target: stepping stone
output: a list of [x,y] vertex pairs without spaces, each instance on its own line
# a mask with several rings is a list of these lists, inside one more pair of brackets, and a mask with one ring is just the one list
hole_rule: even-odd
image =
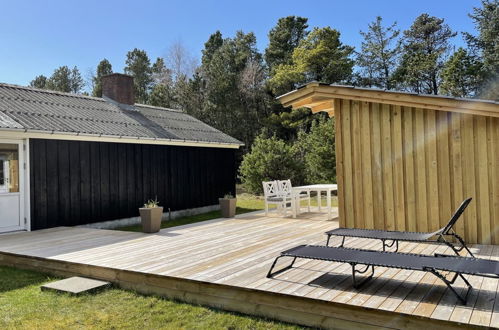
[[109,287],[112,283],[103,281],[80,277],[73,277],[46,284],[41,286],[41,290],[44,291],[50,290],[50,291],[70,293],[70,294],[77,295],[84,293],[88,293],[92,292]]

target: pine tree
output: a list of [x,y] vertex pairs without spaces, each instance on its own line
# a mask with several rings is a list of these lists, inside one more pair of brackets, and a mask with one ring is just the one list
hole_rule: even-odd
[[223,39],[222,35],[220,31],[217,31],[211,35],[210,36],[208,40],[204,45],[204,49],[202,51],[202,65],[204,66],[209,65],[210,62],[212,58],[215,53],[223,44]]
[[149,104],[155,106],[170,108],[172,107],[174,98],[173,92],[168,85],[161,83],[154,86],[151,91],[149,98]]
[[136,48],[134,50],[127,52],[126,65],[124,69],[125,73],[134,76],[135,98],[137,103],[147,104],[152,81],[152,70],[150,60],[147,54],[144,50],[140,50]]
[[92,78],[93,84],[92,96],[98,97],[102,97],[102,84],[101,80],[103,76],[113,73],[112,66],[110,62],[106,59],[102,59],[97,66],[96,75]]
[[459,48],[448,60],[444,65],[442,71],[442,81],[441,90],[443,94],[459,97],[471,97],[475,96],[478,89],[478,86],[480,74],[480,67],[481,63],[477,61],[475,57],[467,53],[467,51],[463,48]]
[[[205,45],[202,63],[198,73],[193,77],[193,83],[190,87],[195,89],[202,97],[202,106],[200,110],[186,109],[191,113],[195,112],[205,121],[211,125],[243,141],[247,146],[251,145],[255,135],[261,127],[267,107],[265,101],[266,95],[263,90],[265,76],[263,72],[263,63],[262,56],[256,47],[256,36],[252,33],[244,33],[239,30],[234,38],[221,39],[221,34],[218,32],[212,35]],[[191,106],[200,100],[192,100]]]
[[408,30],[404,31],[403,46],[403,53],[401,61],[396,73],[397,79],[408,89],[417,93],[438,94],[441,81],[441,71],[445,62],[445,56],[449,52],[450,48],[449,40],[456,35],[444,21],[445,20],[425,14],[422,14],[416,18],[412,25]]
[[85,85],[85,84],[80,72],[76,66],[71,70],[70,77],[70,92],[77,94],[82,92],[82,90]]
[[361,46],[361,51],[357,53],[357,64],[362,70],[362,79],[365,85],[370,87],[374,86],[390,90],[394,88],[393,75],[396,68],[401,48],[400,42],[397,39],[401,30],[396,29],[396,22],[385,28],[382,24],[382,19],[379,15],[375,21],[369,24],[367,32],[360,32],[364,39]]
[[35,88],[44,89],[46,88],[47,81],[47,77],[43,75],[38,75],[40,76],[36,76],[30,83],[30,86]]
[[71,92],[72,85],[71,84],[71,70],[66,66],[61,66],[55,70],[51,76],[47,81],[46,86],[47,89],[56,91],[67,92]]
[[469,15],[473,21],[478,32],[478,36],[474,36],[468,33],[463,34],[473,52],[481,63],[480,88],[479,97],[499,100],[499,0],[482,0],[482,8],[474,8],[473,13]]
[[296,16],[287,16],[279,19],[276,25],[268,32],[269,44],[266,49],[264,57],[270,73],[272,74],[273,70],[279,65],[284,64],[291,64],[293,51],[308,34],[307,27],[308,29],[307,18]]
[[316,81],[328,83],[335,83],[347,81],[351,79],[354,62],[351,58],[354,49],[351,46],[345,45],[340,41],[340,32],[329,27],[324,28],[314,28],[293,52],[291,64],[281,64],[276,68],[274,76],[270,79],[269,84],[274,94],[278,95],[289,91],[289,85],[296,86],[312,81]]

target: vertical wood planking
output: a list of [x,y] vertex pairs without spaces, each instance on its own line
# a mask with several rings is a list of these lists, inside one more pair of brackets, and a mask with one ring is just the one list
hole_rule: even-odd
[[403,153],[404,175],[405,180],[404,184],[405,194],[405,207],[406,229],[409,231],[417,231],[416,223],[417,219],[416,210],[418,206],[416,203],[416,191],[415,172],[414,168],[415,162],[414,142],[413,117],[414,109],[405,107],[402,109],[403,141]]
[[477,116],[475,121],[476,127],[475,144],[475,148],[477,152],[476,159],[476,172],[475,172],[477,179],[477,204],[478,210],[477,214],[478,220],[478,241],[486,244],[490,242],[490,209],[489,200],[490,196],[489,191],[488,161],[487,148],[487,118],[483,116]]
[[362,170],[362,174],[363,200],[364,211],[363,216],[365,228],[375,229],[374,219],[372,179],[371,156],[371,144],[370,115],[371,111],[369,102],[362,102],[359,115],[360,115],[361,150]]
[[382,152],[381,148],[382,144],[381,131],[381,113],[380,104],[376,103],[371,104],[372,120],[371,124],[372,134],[372,141],[371,145],[372,155],[372,160],[371,164],[373,171],[373,185],[372,183],[374,202],[374,227],[377,229],[385,229],[385,224],[384,222],[385,214],[383,180],[383,175]]
[[465,198],[471,197],[475,200],[468,206],[467,210],[464,214],[466,236],[466,240],[472,242],[477,242],[477,200],[475,178],[475,163],[474,134],[473,115],[462,114],[462,128],[463,136],[462,134],[463,158],[463,180],[464,194]]
[[127,177],[127,165],[128,167],[127,158],[127,144],[117,144],[118,148],[118,177],[119,183],[118,181],[119,211],[119,217],[124,218],[128,212],[128,199],[127,188],[128,184]]
[[46,157],[47,159],[46,144],[44,140],[32,140],[31,150],[33,150],[32,158],[35,164],[32,170],[34,174],[34,180],[30,181],[35,186],[31,190],[31,194],[34,194],[34,200],[36,204],[34,207],[34,214],[32,214],[38,221],[33,225],[33,229],[39,229],[46,228],[49,224],[47,220],[47,182],[46,178],[47,172],[47,167]]
[[342,135],[343,133],[343,127],[342,120],[343,112],[340,99],[335,99],[334,101],[335,115],[334,119],[335,123],[335,129],[336,139],[335,137],[336,171],[338,189],[337,196],[338,194],[339,214],[339,227],[346,227],[345,217],[345,196],[344,163],[344,154],[343,141],[344,139]]
[[90,142],[90,153],[91,175],[91,210],[92,208],[91,218],[95,221],[100,221],[101,217],[100,188],[100,162],[99,145],[95,142]]
[[[69,141],[58,141],[58,185],[59,207],[59,220],[57,226],[63,225],[63,219],[69,219],[67,224],[73,225],[73,222],[71,218],[71,189],[70,170],[69,147]],[[55,224],[51,225],[55,227]]]
[[70,216],[72,225],[76,225],[80,224],[81,194],[80,196],[81,190],[81,181],[80,158],[80,143],[74,141],[68,142],[69,150],[69,176],[70,180],[69,184],[70,196]]
[[351,117],[352,151],[352,156],[353,176],[352,176],[354,200],[354,217],[355,227],[361,228],[365,228],[365,223],[364,212],[365,202],[363,194],[363,180],[361,151],[361,132],[360,113],[360,101],[352,101]]
[[90,142],[81,142],[80,145],[80,182],[81,180],[80,189],[80,214],[81,216],[80,221],[85,222],[91,220],[91,176],[90,151]]
[[394,201],[393,166],[394,160],[392,148],[391,119],[391,112],[390,105],[384,103],[381,107],[381,126],[382,148],[382,164],[383,186],[384,208],[385,212],[384,225],[387,230],[396,230],[395,222]]
[[140,145],[134,145],[132,149],[134,159],[132,167],[134,172],[134,180],[133,184],[136,193],[134,203],[137,206],[142,206],[150,197],[148,191],[149,187],[145,173],[147,170],[147,163],[146,159],[148,150],[146,146]]
[[353,183],[353,176],[352,172],[353,168],[352,161],[351,126],[351,117],[350,100],[342,100],[342,135],[345,140],[343,144],[344,172],[345,201],[345,226],[348,228],[355,228],[354,215],[354,206]]
[[[455,113],[451,113],[450,126],[451,131],[450,138],[450,155],[452,178],[451,184],[452,188],[451,190],[452,196],[452,211],[456,210],[462,201],[466,198],[463,194],[462,151],[462,141],[461,118],[461,114]],[[464,214],[461,219],[456,223],[455,227],[457,234],[465,238],[465,223]],[[470,212],[468,210],[464,213]]]
[[439,228],[444,227],[448,222],[453,211],[451,200],[451,173],[449,147],[449,137],[450,133],[448,119],[448,112],[438,111],[436,112],[437,128],[437,134],[436,138],[437,146],[437,165],[438,191],[439,213]]
[[110,170],[109,181],[109,197],[110,199],[109,204],[110,210],[109,219],[119,219],[119,173],[118,150],[118,143],[110,143],[109,146],[109,166]]
[[415,171],[416,179],[415,177],[416,187],[416,223],[417,231],[427,232],[428,230],[427,195],[426,186],[426,162],[425,147],[424,124],[424,110],[417,108],[414,112],[414,123],[415,127],[414,132],[415,157],[416,161]]
[[109,219],[110,210],[109,205],[110,198],[109,193],[110,195],[109,179],[110,175],[109,160],[109,143],[99,143],[100,172],[100,184],[101,198],[100,202],[101,206],[101,215],[102,219]]
[[[470,197],[474,199],[455,226],[455,230],[470,243],[499,243],[499,119],[487,117],[419,108],[401,107],[394,105],[342,100],[335,103],[337,127],[336,145],[340,213],[345,215],[339,220],[342,227],[372,228],[407,231],[434,231],[447,223],[451,215],[464,199]],[[371,108],[366,112],[365,107]]]
[[492,175],[491,179],[492,187],[492,192],[491,196],[492,200],[491,204],[492,216],[491,232],[494,235],[493,240],[493,244],[499,244],[499,118],[491,118],[491,135],[492,133],[491,142],[491,150],[490,154],[492,161],[491,170],[492,168]]
[[426,163],[426,167],[428,180],[427,191],[428,219],[428,230],[434,231],[440,228],[439,223],[439,219],[438,178],[437,151],[437,139],[436,116],[435,111],[426,109],[425,112],[426,117],[425,130],[425,134],[429,138],[425,139]]
[[392,127],[392,142],[393,164],[393,184],[394,202],[395,228],[399,231],[406,231],[405,206],[405,200],[406,202],[404,187],[404,166],[403,161],[404,157],[402,144],[403,140],[402,133],[402,121],[401,106],[393,106],[390,116]]
[[[157,196],[164,208],[191,208],[216,204],[221,193],[235,192],[235,150],[210,148],[181,147],[74,141],[30,139],[31,207],[32,229],[40,229],[58,226],[69,226],[136,216],[146,193],[149,199]],[[183,154],[180,162],[169,162],[179,154]],[[177,196],[177,205],[171,202],[172,194],[170,189],[173,189],[173,196]]]
[[59,221],[59,192],[58,194],[59,186],[59,181],[58,150],[58,144],[51,141],[45,141],[46,153],[46,171],[45,182],[46,180],[47,216],[48,222],[52,224],[57,224]]
[[169,170],[170,174],[169,177],[171,178],[169,188],[169,192],[171,204],[171,209],[174,210],[178,209],[178,191],[175,189],[178,185],[178,179],[177,181],[178,175],[177,173],[178,169],[178,162],[177,158],[178,152],[176,153],[177,147],[173,146],[174,147],[170,147],[169,158],[168,156]]

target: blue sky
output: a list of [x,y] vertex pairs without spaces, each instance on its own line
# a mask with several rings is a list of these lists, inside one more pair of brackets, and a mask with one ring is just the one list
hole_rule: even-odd
[[[339,30],[344,43],[359,47],[361,40],[358,30],[366,30],[367,25],[378,15],[382,16],[386,24],[397,21],[400,29],[407,29],[419,14],[426,12],[431,15],[444,18],[454,31],[474,32],[474,27],[467,14],[480,5],[480,0],[375,0],[283,1],[279,0],[221,1],[156,1],[150,0],[134,1],[96,0],[78,1],[70,0],[22,1],[0,0],[0,82],[27,85],[34,76],[41,74],[49,76],[56,67],[63,65],[78,66],[84,75],[89,69],[94,68],[102,58],[107,58],[112,64],[115,72],[122,72],[127,51],[136,47],[146,50],[152,59],[165,55],[168,46],[180,39],[195,56],[200,57],[203,45],[213,31],[220,30],[225,37],[233,36],[236,30],[252,31],[256,34],[259,48],[263,50],[267,44],[267,33],[275,24],[278,18],[290,15],[297,15],[309,18],[309,26],[330,26]],[[459,34],[454,40],[454,45],[464,45]]]

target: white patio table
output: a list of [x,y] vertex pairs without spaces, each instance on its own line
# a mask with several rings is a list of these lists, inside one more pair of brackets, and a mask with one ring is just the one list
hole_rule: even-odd
[[[317,192],[318,206],[318,210],[321,211],[321,193],[326,191],[327,200],[328,220],[332,219],[331,218],[331,194],[333,191],[337,191],[337,184],[315,184],[311,185],[293,187],[293,193],[298,194],[301,192],[307,191],[308,192],[313,192],[311,191]],[[299,213],[299,207],[298,203],[294,203],[298,206],[296,212]]]

